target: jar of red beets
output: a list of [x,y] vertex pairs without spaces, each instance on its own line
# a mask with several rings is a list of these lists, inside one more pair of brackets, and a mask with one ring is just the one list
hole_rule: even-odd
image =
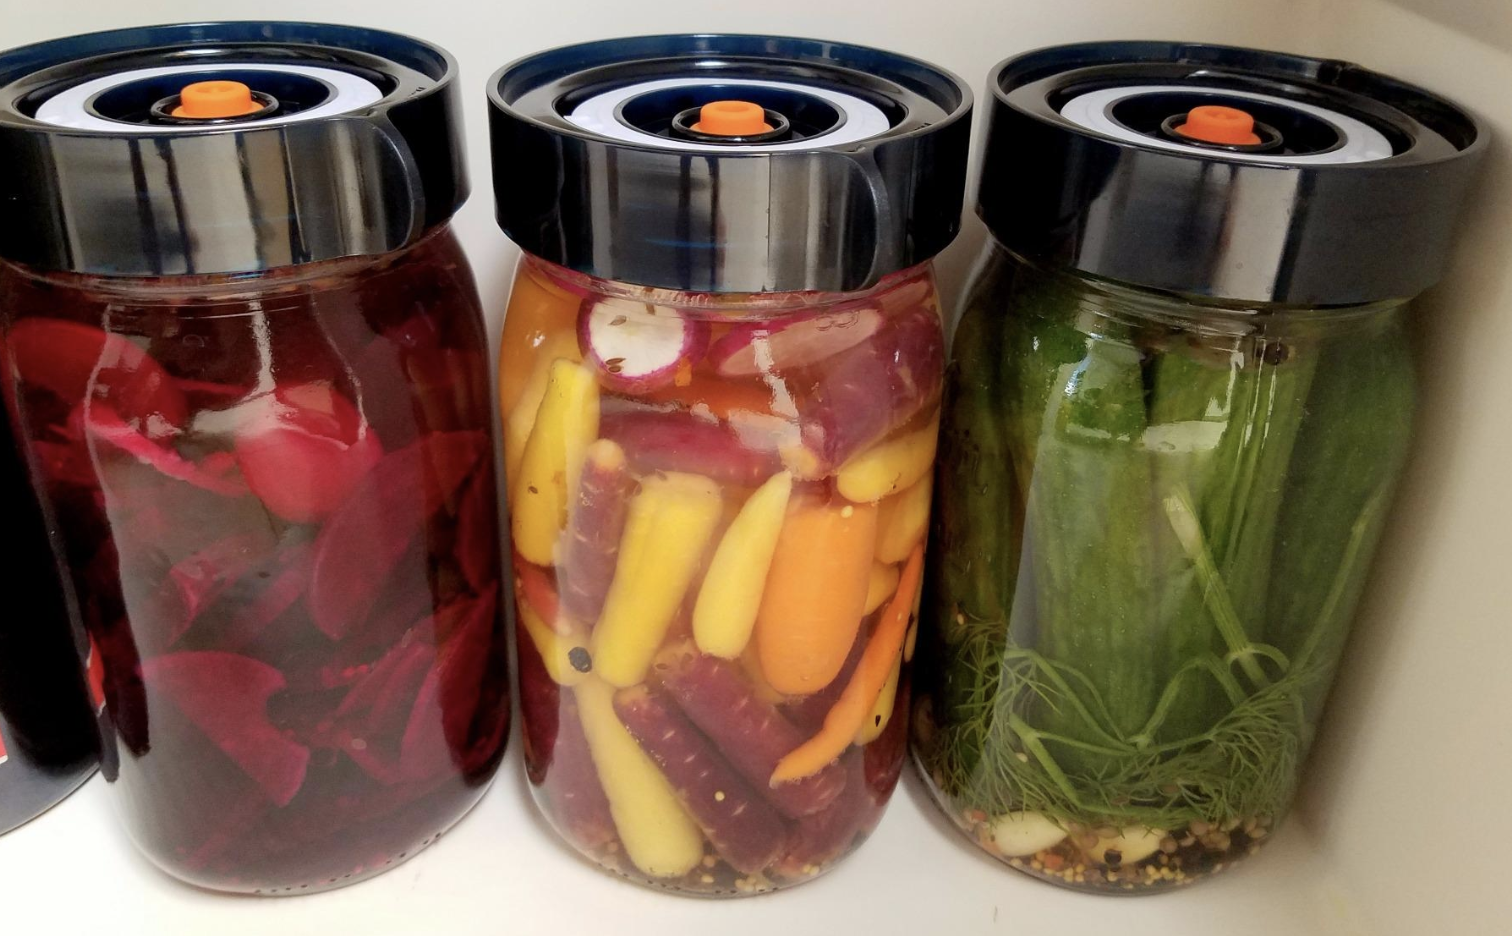
[[0,203],[15,206],[0,236],[0,318],[4,324],[4,387],[23,423],[22,442],[84,630],[100,655],[108,728],[102,762],[130,836],[159,867],[213,890],[290,895],[339,886],[382,872],[431,843],[478,800],[498,767],[507,733],[508,700],[486,339],[472,276],[447,222],[464,197],[453,59],[432,45],[367,29],[275,23],[232,23],[114,31],[0,54]]

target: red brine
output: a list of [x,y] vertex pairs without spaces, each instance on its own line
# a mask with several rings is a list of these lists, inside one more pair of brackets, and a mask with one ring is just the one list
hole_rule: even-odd
[[80,613],[99,654],[108,722],[106,775],[118,784],[130,833],[156,863],[187,881],[215,889],[257,893],[301,893],[353,882],[399,862],[435,839],[477,800],[498,766],[507,732],[508,700],[486,343],[470,273],[451,234],[443,229],[394,254],[293,267],[251,277],[90,278],[0,266],[7,328],[6,391],[23,416],[34,482],[56,518]]

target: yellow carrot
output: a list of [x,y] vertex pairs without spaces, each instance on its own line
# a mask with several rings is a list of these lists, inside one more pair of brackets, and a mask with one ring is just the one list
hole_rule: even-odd
[[584,630],[564,618],[559,619],[559,625],[570,628],[569,632],[562,633],[547,625],[528,603],[520,602],[517,606],[518,618],[538,651],[552,680],[562,686],[575,686],[584,681],[591,669],[591,657],[587,649],[588,636]]
[[837,476],[837,488],[845,498],[858,503],[873,503],[913,485],[928,475],[934,462],[939,425],[936,419],[924,428],[878,444],[856,455],[842,465]]
[[899,571],[896,566],[873,563],[868,582],[868,587],[863,616],[869,615],[883,604],[886,599],[895,591],[899,578]]
[[705,575],[693,613],[693,632],[698,647],[705,653],[727,659],[734,659],[740,656],[750,639],[792,489],[792,475],[785,471],[773,476],[748,498],[721,539]]
[[616,687],[626,687],[642,681],[700,566],[707,545],[722,515],[722,500],[718,486],[710,479],[696,475],[671,472],[645,478],[638,493],[631,499],[613,579],[592,638],[595,674]]
[[807,502],[790,508],[782,526],[758,613],[755,639],[764,672],[771,685],[779,692],[796,696],[820,691],[839,675],[859,629],[867,594],[875,542],[876,506]]
[[509,392],[501,385],[501,413],[504,419],[504,446],[506,479],[511,485],[517,480],[522,457],[545,393],[552,366],[558,360],[567,360],[578,364],[582,359],[573,333],[553,333],[540,340],[527,376],[520,378],[521,388]]
[[681,805],[670,783],[623,725],[613,707],[614,688],[597,679],[589,679],[574,689],[585,736],[622,845],[635,866],[651,877],[678,878],[693,869],[703,859],[703,835]]
[[553,565],[555,544],[566,522],[567,510],[583,463],[584,451],[597,435],[599,418],[599,389],[592,371],[562,358],[553,362],[535,422],[523,451],[517,479],[511,481],[513,495],[510,502],[514,548],[528,561],[542,567]]
[[911,615],[910,611],[922,574],[923,550],[917,546],[908,560],[900,579],[899,586],[878,624],[849,682],[827,715],[819,732],[780,760],[771,778],[772,786],[801,779],[817,772],[844,753],[864,726],[867,716],[874,708],[903,645]]
[[902,563],[915,547],[924,541],[930,514],[932,487],[932,476],[927,475],[913,485],[881,501],[879,505],[878,532],[876,548],[877,561],[885,563]]
[[881,735],[890,720],[900,680],[903,660],[900,654],[894,660],[892,669],[872,708],[854,739],[854,744],[861,746],[872,742]]
[[740,657],[738,662],[757,698],[764,702],[774,705],[782,703],[787,697],[775,690],[767,681],[761,670],[759,658],[753,646],[748,645],[747,649]]

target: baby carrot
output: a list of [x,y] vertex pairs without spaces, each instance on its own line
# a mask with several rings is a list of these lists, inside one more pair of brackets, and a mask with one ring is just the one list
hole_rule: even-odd
[[818,692],[837,677],[853,644],[862,620],[871,573],[877,517],[876,505],[809,503],[793,506],[783,522],[761,600],[756,625],[756,645],[766,679],[779,692],[796,695]]
[[895,659],[901,651],[911,615],[914,596],[921,578],[923,558],[922,547],[916,547],[909,557],[896,591],[846,688],[828,714],[819,732],[780,760],[770,780],[772,785],[798,780],[819,771],[842,754],[851,744],[863,727],[890,675]]

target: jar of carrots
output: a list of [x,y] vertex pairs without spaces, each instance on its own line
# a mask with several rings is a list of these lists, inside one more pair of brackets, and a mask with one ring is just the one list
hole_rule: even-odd
[[[596,211],[568,199],[614,189],[574,180],[557,192],[552,223],[540,225],[538,194],[517,180],[498,186],[501,224],[525,249],[505,318],[500,376],[526,766],[538,803],[557,830],[589,859],[634,881],[706,896],[759,893],[813,878],[859,846],[879,820],[899,776],[906,747],[909,671],[930,503],[944,357],[940,306],[929,258],[953,233],[922,217],[918,242],[900,249],[883,214],[855,238],[871,247],[863,268],[848,253],[794,260],[774,241],[757,258],[729,233],[747,224],[658,189],[649,162],[645,176],[618,179],[620,190],[642,193],[640,220]],[[808,91],[764,92],[759,103],[715,99],[775,69],[843,67],[870,50],[771,39],[770,58],[686,85],[676,99],[657,97],[707,42],[736,57],[758,41],[746,37],[659,38],[594,44],[567,51],[595,75],[658,55],[668,76],[635,72],[652,87],[643,94],[609,83],[619,113],[650,122],[656,109],[673,120],[664,156],[679,165],[686,146],[700,147],[726,166],[717,188],[739,172],[721,147],[767,152],[774,167],[813,158],[819,128],[797,131]],[[552,64],[527,58],[493,79],[495,162],[535,169],[529,145],[562,108],[530,93],[531,80]],[[936,121],[924,140],[964,140],[969,97],[947,81],[955,95],[917,96],[915,117]],[[557,118],[563,171],[592,174],[602,161],[572,156],[574,148],[610,145]],[[824,220],[835,203],[806,203],[774,189],[769,197]],[[705,231],[706,244],[658,236],[676,228]],[[590,109],[599,91],[589,81],[573,92]],[[578,237],[540,237],[550,227],[578,230]],[[884,122],[875,130],[884,142],[901,130]],[[735,140],[692,129],[713,124]],[[614,128],[636,143],[641,127]],[[742,108],[761,124],[740,125]],[[890,208],[913,211],[901,194]]]

